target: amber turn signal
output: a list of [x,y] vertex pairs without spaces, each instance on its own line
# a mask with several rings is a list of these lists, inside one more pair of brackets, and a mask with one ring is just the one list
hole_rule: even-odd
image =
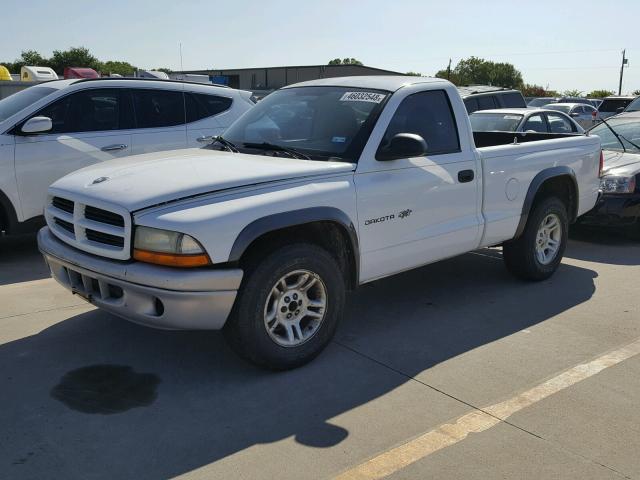
[[188,268],[197,267],[208,265],[211,263],[208,255],[204,253],[200,254],[177,254],[153,252],[148,250],[134,249],[133,254],[133,258],[139,261],[154,264],[167,266]]

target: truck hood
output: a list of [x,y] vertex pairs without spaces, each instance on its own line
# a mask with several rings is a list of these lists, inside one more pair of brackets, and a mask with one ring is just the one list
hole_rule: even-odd
[[634,175],[640,172],[640,153],[626,153],[609,150],[603,150],[604,158],[604,166],[603,173],[606,175]]
[[67,192],[88,202],[92,199],[121,206],[132,211],[192,196],[238,187],[261,184],[275,181],[349,172],[355,169],[355,164],[340,162],[316,161],[226,152],[198,148],[193,148],[131,156],[99,163],[71,173],[52,184],[51,191],[56,194]]

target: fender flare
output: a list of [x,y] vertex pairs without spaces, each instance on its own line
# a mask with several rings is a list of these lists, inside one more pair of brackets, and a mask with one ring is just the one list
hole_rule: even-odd
[[528,189],[523,203],[522,212],[518,226],[514,238],[518,238],[524,231],[533,203],[538,192],[544,183],[549,179],[561,177],[566,177],[570,179],[572,183],[574,191],[575,199],[572,211],[569,212],[569,222],[574,222],[577,216],[578,204],[578,195],[579,191],[575,173],[569,166],[555,166],[543,170],[536,175],[531,182]]
[[355,273],[355,286],[359,281],[360,255],[357,231],[350,217],[339,208],[324,206],[322,207],[313,207],[278,213],[266,216],[253,221],[243,228],[236,238],[230,252],[228,262],[238,262],[242,256],[252,242],[267,233],[289,227],[319,222],[331,222],[336,223],[343,227],[347,233],[354,259]]

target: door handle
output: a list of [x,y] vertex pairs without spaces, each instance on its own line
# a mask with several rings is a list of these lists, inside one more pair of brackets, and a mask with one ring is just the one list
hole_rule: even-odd
[[123,150],[127,148],[127,145],[125,144],[115,144],[111,145],[105,146],[100,149],[103,151],[114,151]]
[[458,179],[460,183],[464,183],[471,182],[474,178],[474,171],[472,170],[463,170],[459,172],[458,173]]
[[212,136],[203,136],[196,138],[196,141],[202,143],[210,143],[213,141],[214,137]]

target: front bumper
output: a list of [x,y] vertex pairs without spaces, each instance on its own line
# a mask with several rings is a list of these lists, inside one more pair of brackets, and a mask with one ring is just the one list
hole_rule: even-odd
[[241,269],[182,269],[158,266],[137,262],[125,262],[106,259],[82,252],[57,239],[45,226],[38,232],[38,245],[51,271],[53,278],[66,288],[98,307],[133,322],[160,329],[219,329],[223,327],[233,305],[243,274]]
[[636,193],[625,195],[613,195],[603,194],[599,199],[594,208],[578,219],[581,224],[597,226],[624,227],[636,225],[640,219],[640,193]]

